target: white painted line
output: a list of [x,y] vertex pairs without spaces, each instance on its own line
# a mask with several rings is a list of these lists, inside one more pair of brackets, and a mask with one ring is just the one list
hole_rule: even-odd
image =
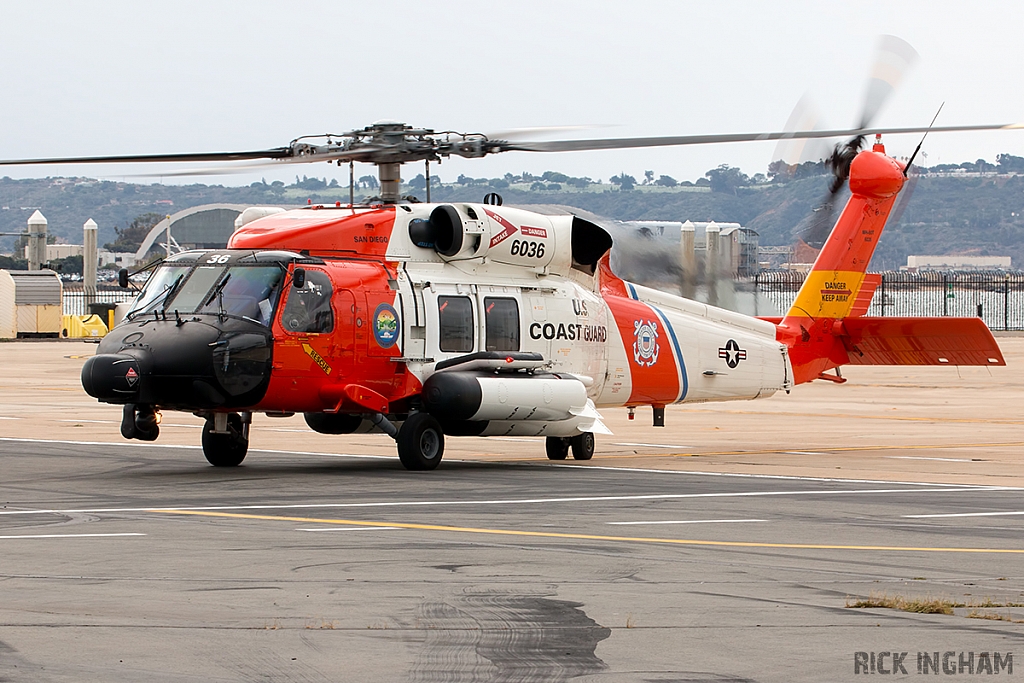
[[340,527],[318,528],[297,528],[296,531],[311,532],[323,532],[346,531],[368,531],[391,530],[402,530],[402,527],[394,527],[386,526],[384,527]]
[[[516,463],[517,466],[568,468],[597,472],[629,472],[683,476],[704,476],[711,477],[843,483],[878,484],[908,486],[947,487],[951,490],[1024,490],[1020,487],[991,486],[950,483],[834,478],[782,475],[714,472],[689,470],[671,470],[592,465],[560,464],[546,462],[542,464],[526,463]],[[201,446],[191,445],[161,444],[135,441],[127,442],[95,442],[72,440],[54,440],[8,437],[0,437],[0,441],[49,444],[96,446],[125,446],[135,448],[173,448],[199,450]],[[290,455],[312,455],[317,456],[362,459],[379,459],[396,460],[391,456],[360,454],[341,454],[318,452],[271,450],[250,448],[249,453],[264,453]],[[446,459],[446,461],[483,465],[487,462],[461,459]],[[524,439],[532,443],[536,439]]]
[[783,454],[804,455],[823,456],[827,453],[818,452],[794,451],[784,451]]
[[965,513],[934,514],[912,515],[903,515],[904,518],[945,518],[968,517],[982,517],[1005,516],[1013,516],[1024,515],[1024,511],[1013,511],[1009,512],[987,512]]
[[[113,442],[96,442],[72,440],[54,440],[8,437],[0,437],[0,442],[6,441],[11,442],[51,444],[57,445],[111,446],[119,446],[135,448],[154,448],[200,450],[202,446],[198,445],[162,444],[135,441]],[[332,453],[297,451],[288,451],[250,448],[248,453],[262,453],[292,455],[313,455],[317,456],[362,459],[379,459],[396,460],[396,457],[379,455]]]
[[716,523],[743,523],[764,522],[769,521],[762,519],[720,519],[716,520],[676,520],[654,521],[636,521],[614,522],[609,522],[606,524],[615,525],[652,525],[675,524],[693,524]]
[[959,462],[974,462],[979,460],[967,458],[968,459],[956,458],[928,457],[921,456],[882,456],[889,459],[927,460],[932,461]]
[[2,416],[0,416],[0,420],[18,420],[23,418],[18,417]]
[[10,535],[0,536],[0,540],[29,539],[75,538],[115,537],[134,536],[146,536],[146,533],[96,533],[92,534],[62,534],[18,535]]
[[641,443],[622,442],[620,443],[614,443],[611,445],[633,447],[645,447],[671,449],[681,449],[692,448],[692,446],[684,445],[661,444]]
[[481,438],[485,438],[489,440],[494,439],[492,440],[516,442],[539,443],[539,437],[529,438],[505,437],[478,437]]
[[[121,421],[84,419],[59,419],[58,422],[69,423],[111,424],[115,424],[119,425]],[[188,428],[201,429],[204,425],[187,424],[167,423],[161,422],[160,427]]]
[[1022,489],[1014,487],[965,488],[936,488],[932,489],[916,488],[780,491],[724,492],[708,493],[587,496],[553,498],[469,500],[388,501],[351,503],[274,504],[183,507],[152,505],[146,507],[70,509],[0,510],[0,515],[67,514],[176,511],[286,510],[295,509],[336,509],[359,508],[513,505],[531,505],[551,503],[564,503],[717,498],[732,498],[786,496],[816,496],[924,493],[938,492],[942,493],[959,492],[985,493],[1004,490],[1017,491]]
[[1020,487],[991,486],[950,483],[880,480],[813,477],[803,476],[716,472],[689,470],[670,470],[613,466],[602,466],[590,464],[546,463],[542,466],[560,468],[572,468],[587,471],[600,471],[631,472],[657,474],[667,474],[681,476],[705,476],[712,477],[802,481],[840,483],[879,484],[934,487],[949,487],[956,490],[968,488],[976,488],[980,490],[1024,490]]

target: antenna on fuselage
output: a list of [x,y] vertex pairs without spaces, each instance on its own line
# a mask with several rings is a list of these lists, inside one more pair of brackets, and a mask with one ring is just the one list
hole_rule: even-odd
[[935,123],[944,105],[944,101],[940,106],[924,134],[921,140],[905,166],[903,172],[904,177],[908,177],[908,173],[910,168],[922,146],[928,134]]

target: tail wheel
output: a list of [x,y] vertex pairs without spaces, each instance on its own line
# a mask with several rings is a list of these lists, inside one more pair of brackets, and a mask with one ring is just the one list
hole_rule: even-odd
[[216,467],[231,467],[238,466],[244,459],[247,453],[248,439],[243,436],[244,432],[241,416],[236,413],[228,414],[228,433],[220,434],[214,432],[214,422],[212,417],[206,421],[202,436],[202,443],[204,454],[209,463]]
[[563,437],[547,437],[545,441],[545,447],[548,460],[565,460],[568,455],[570,447],[570,439]]
[[570,438],[570,444],[574,460],[590,460],[593,456],[595,449],[595,438],[592,432],[585,432]]
[[444,438],[443,431],[438,421],[428,413],[423,412],[411,413],[408,418],[402,425],[397,434],[397,444],[400,461],[406,469],[417,471],[433,470],[438,466],[442,459],[444,448]]

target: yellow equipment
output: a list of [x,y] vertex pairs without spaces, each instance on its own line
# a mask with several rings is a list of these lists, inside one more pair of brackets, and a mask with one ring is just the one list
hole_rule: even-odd
[[80,316],[74,315],[64,315],[61,336],[64,338],[103,338],[107,333],[109,329],[98,314]]

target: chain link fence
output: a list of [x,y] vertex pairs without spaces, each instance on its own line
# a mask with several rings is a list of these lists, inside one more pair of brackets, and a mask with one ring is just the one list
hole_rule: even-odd
[[[136,294],[135,290],[116,288],[107,289],[101,288],[93,295],[86,294],[81,288],[69,287],[68,283],[64,283],[62,303],[63,303],[63,315],[87,315],[97,312],[94,308],[90,310],[90,304],[107,304],[111,305],[133,301]],[[107,316],[102,316],[105,322]]]
[[[880,273],[881,281],[873,297],[867,315],[874,316],[926,316],[981,317],[992,330],[1024,330],[1024,273],[986,272],[918,272],[890,271]],[[764,271],[754,277],[755,290],[784,312],[791,306],[804,280],[804,274],[791,271]]]

